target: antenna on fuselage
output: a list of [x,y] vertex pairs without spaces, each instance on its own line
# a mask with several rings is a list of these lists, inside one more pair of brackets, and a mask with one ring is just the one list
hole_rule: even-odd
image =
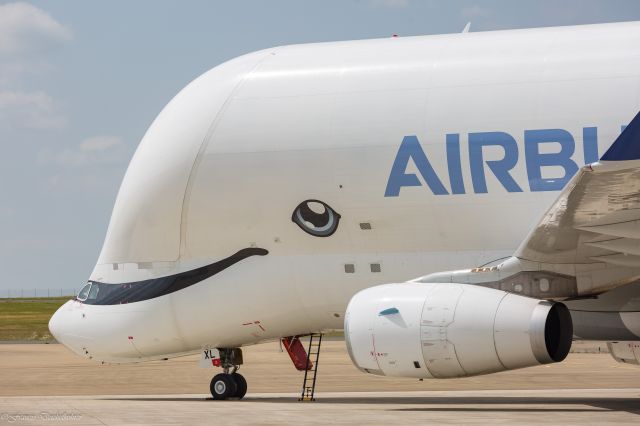
[[462,29],[462,33],[468,33],[470,30],[471,22],[468,22],[465,26],[463,30]]

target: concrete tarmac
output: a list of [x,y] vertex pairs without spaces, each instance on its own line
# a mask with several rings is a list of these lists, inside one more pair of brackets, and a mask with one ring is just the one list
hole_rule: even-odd
[[548,424],[578,425],[614,423],[618,425],[637,425],[640,419],[639,389],[598,389],[592,390],[482,391],[375,392],[342,392],[319,393],[316,403],[298,402],[295,394],[249,394],[243,401],[212,401],[205,395],[146,395],[55,397],[0,397],[0,423],[27,424],[117,425],[122,424],[151,425],[186,424],[252,425],[301,424],[395,424],[399,425],[426,424]]
[[100,365],[74,355],[60,345],[0,345],[0,424],[248,424],[366,424],[370,423],[419,424],[435,423],[456,424],[536,423],[551,424],[640,424],[640,368],[616,363],[608,354],[572,354],[562,363],[464,379],[420,381],[375,377],[360,372],[351,364],[342,341],[323,342],[315,403],[297,402],[303,374],[294,369],[286,353],[281,353],[277,343],[244,347],[245,363],[241,370],[249,382],[249,393],[243,401],[212,401],[207,393],[210,379],[219,369],[198,369],[196,355],[167,361],[125,365]]

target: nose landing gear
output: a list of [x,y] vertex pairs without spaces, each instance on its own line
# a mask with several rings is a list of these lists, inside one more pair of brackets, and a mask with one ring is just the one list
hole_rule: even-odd
[[243,376],[235,372],[233,373],[221,373],[213,377],[210,384],[210,390],[214,399],[219,400],[225,400],[229,398],[234,398],[241,399],[245,396],[247,389],[247,383]]
[[247,391],[247,383],[245,379],[241,374],[237,373],[238,368],[243,362],[241,349],[237,348],[226,348],[222,349],[218,349],[220,356],[220,364],[224,372],[214,376],[210,384],[210,391],[214,400],[225,400],[231,398],[242,399],[245,395]]

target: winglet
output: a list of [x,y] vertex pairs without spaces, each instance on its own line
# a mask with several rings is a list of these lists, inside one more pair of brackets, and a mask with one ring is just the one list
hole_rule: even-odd
[[639,112],[600,159],[604,161],[617,161],[636,160],[640,159],[640,112]]

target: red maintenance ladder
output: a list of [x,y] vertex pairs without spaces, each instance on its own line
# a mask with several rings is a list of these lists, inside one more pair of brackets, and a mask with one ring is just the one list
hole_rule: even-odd
[[314,394],[318,367],[318,363],[322,339],[322,333],[314,333],[309,335],[309,340],[308,351],[306,351],[300,339],[301,336],[286,337],[282,339],[282,344],[289,355],[297,370],[304,371],[304,376],[301,397],[297,400],[302,401],[315,401]]

